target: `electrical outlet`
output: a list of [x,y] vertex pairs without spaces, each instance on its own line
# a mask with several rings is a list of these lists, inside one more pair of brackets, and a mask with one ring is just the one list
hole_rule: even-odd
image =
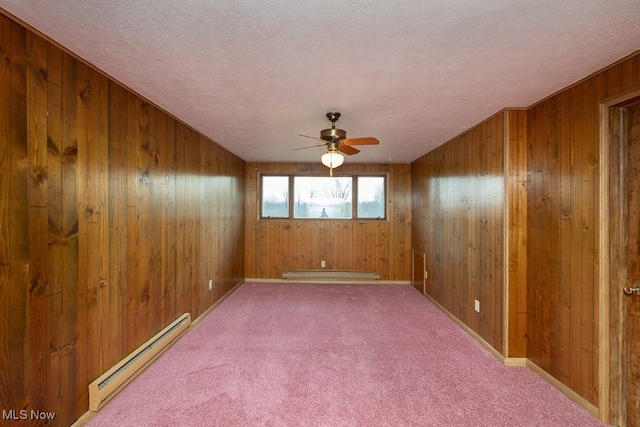
[[213,285],[213,281],[211,278],[208,283],[208,286],[209,290],[212,290]]
[[476,312],[480,312],[480,304],[479,299],[478,301],[476,298],[474,307]]
[[424,272],[424,276],[425,280],[428,279],[428,272],[426,269]]
[[327,261],[323,260],[321,262],[321,267],[324,268],[326,267],[326,262]]

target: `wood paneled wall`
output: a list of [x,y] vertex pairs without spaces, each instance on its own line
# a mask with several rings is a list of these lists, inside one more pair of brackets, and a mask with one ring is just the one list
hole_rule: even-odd
[[[504,342],[503,321],[505,285],[504,262],[505,185],[504,174],[505,112],[501,112],[488,120],[421,157],[412,164],[412,217],[413,221],[412,234],[413,249],[426,253],[426,269],[428,273],[426,292],[447,310],[468,326],[502,354]],[[474,310],[474,300],[480,301],[480,313]]]
[[[599,110],[601,102],[640,87],[640,60],[638,53],[530,107],[525,111],[509,110],[490,119],[412,163],[413,205],[412,247],[427,254],[427,293],[507,357],[525,357],[592,404],[598,406],[598,359],[599,157]],[[506,220],[504,258],[499,253],[503,236],[499,231]],[[505,179],[504,195],[489,177]],[[481,300],[481,314],[473,313],[473,299]],[[507,331],[505,344],[500,336],[503,317]],[[508,264],[504,277],[500,276],[502,262]],[[499,214],[500,204],[504,204],[505,214]],[[498,303],[506,296],[504,310]],[[505,146],[499,145],[504,135]]]
[[[244,278],[244,162],[127,90],[7,18],[0,16],[0,249],[0,409],[55,411],[54,425],[68,426],[88,409],[88,384],[185,311],[196,318]],[[214,280],[214,290],[208,291],[208,279]]]
[[528,111],[528,234],[528,358],[593,404],[598,405],[598,326],[599,189],[599,104],[609,98],[640,86],[640,64],[637,54],[532,106]]
[[505,317],[507,330],[504,356],[511,358],[526,358],[527,354],[527,249],[528,245],[527,222],[527,152],[527,109],[508,109],[505,115],[506,122],[505,149],[506,218],[507,222],[505,230],[507,234],[505,251],[507,270]]
[[411,182],[410,165],[368,165],[349,163],[349,160],[333,173],[337,176],[341,174],[376,173],[387,174],[387,220],[284,220],[259,218],[259,192],[260,174],[316,174],[327,177],[328,169],[320,164],[268,163],[246,163],[247,196],[246,209],[246,275],[251,278],[280,279],[282,271],[297,270],[320,270],[321,259],[326,261],[326,270],[351,271],[378,271],[382,280],[409,281],[411,277],[411,255],[410,238],[411,216]]

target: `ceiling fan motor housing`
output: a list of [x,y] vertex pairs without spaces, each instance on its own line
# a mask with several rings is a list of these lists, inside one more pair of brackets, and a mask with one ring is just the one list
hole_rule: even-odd
[[332,129],[326,129],[321,131],[321,139],[331,142],[336,142],[343,139],[346,139],[346,131],[345,131],[341,129],[334,128],[330,128]]

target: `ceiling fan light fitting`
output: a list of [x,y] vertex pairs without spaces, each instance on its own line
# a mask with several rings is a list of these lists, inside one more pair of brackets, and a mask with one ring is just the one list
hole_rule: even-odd
[[336,151],[331,150],[321,155],[321,160],[322,164],[331,169],[336,168],[342,165],[344,161],[344,156],[340,153]]

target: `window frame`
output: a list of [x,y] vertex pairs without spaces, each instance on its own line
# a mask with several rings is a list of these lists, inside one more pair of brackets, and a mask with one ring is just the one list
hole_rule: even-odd
[[[384,221],[388,221],[389,173],[385,172],[355,173],[336,174],[334,170],[334,177],[348,177],[352,179],[351,203],[352,214],[351,218],[317,218],[319,217],[306,218],[294,217],[295,201],[295,190],[294,185],[295,177],[326,177],[326,174],[314,173],[259,173],[257,196],[257,219],[268,221],[351,221],[364,222],[373,221],[377,222]],[[358,203],[358,177],[379,177],[383,179],[384,195],[384,216],[377,218],[364,218],[358,217],[357,207]],[[263,201],[263,188],[265,176],[271,176],[288,177],[288,217],[264,217],[262,205]]]

